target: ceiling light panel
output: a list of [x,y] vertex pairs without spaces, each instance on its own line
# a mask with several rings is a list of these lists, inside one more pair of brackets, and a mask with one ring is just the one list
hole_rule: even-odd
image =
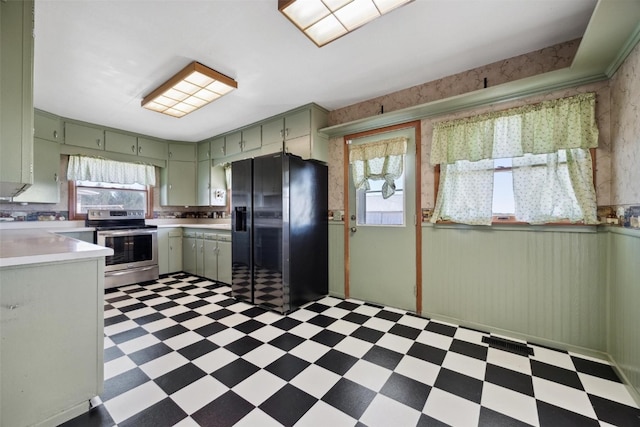
[[215,100],[237,88],[237,82],[227,76],[194,61],[145,97],[140,104],[145,108],[175,117],[181,117],[194,111]]
[[384,14],[414,0],[278,0],[278,9],[284,15],[318,46],[320,47],[352,31]]

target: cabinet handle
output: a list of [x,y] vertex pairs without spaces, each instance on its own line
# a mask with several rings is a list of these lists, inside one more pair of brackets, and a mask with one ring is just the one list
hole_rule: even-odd
[[170,159],[173,155],[172,152],[169,152],[169,157]]
[[211,156],[209,155],[211,154],[209,150],[207,152],[207,159],[210,159]]
[[133,153],[135,153],[136,149],[135,151],[135,145],[132,145],[131,148]]
[[286,128],[285,131],[285,137],[288,137],[289,135],[289,128]]
[[284,130],[282,129],[281,128],[280,133],[281,138],[284,138]]
[[142,153],[142,146],[138,147],[138,152],[139,154]]
[[97,146],[100,147],[101,147],[101,141],[100,139],[96,139]]
[[173,189],[172,188],[172,184],[169,184],[169,190]]
[[58,179],[58,174],[56,173],[54,173],[54,182],[58,182],[59,178]]
[[54,130],[53,133],[53,138],[56,139],[58,138],[58,134],[57,130]]

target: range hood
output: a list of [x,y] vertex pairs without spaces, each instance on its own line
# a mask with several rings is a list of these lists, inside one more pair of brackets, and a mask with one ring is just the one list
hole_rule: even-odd
[[29,188],[31,184],[18,183],[6,182],[0,182],[0,202],[11,202],[15,196],[20,194]]

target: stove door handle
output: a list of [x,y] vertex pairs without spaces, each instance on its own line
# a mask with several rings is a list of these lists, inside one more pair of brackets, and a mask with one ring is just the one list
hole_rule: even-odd
[[157,229],[147,230],[149,229],[129,229],[131,230],[111,231],[96,231],[101,236],[109,237],[126,236],[137,235],[148,234],[152,234],[157,233]]

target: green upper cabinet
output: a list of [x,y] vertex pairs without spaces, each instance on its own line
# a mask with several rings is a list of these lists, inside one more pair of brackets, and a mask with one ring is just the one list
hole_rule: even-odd
[[208,141],[205,141],[198,143],[197,150],[197,160],[199,161],[208,160],[212,158],[210,148],[210,142]]
[[33,182],[32,168],[33,164],[33,135],[34,121],[33,98],[33,49],[34,45],[33,34],[34,1],[0,1],[0,108],[2,119],[0,130],[0,197],[7,197],[15,195]]
[[197,145],[192,143],[169,143],[169,160],[166,168],[162,168],[161,173],[161,179],[160,204],[163,206],[193,206],[197,205],[197,171],[196,158]]
[[137,145],[138,155],[141,156],[150,158],[166,160],[168,157],[168,143],[165,141],[141,137],[137,137]]
[[60,144],[56,142],[38,138],[34,138],[34,182],[32,186],[19,195],[13,198],[13,202],[48,203],[58,203],[60,199],[59,171],[60,167]]
[[242,132],[238,131],[231,134],[228,134],[225,138],[225,152],[226,156],[231,156],[242,152]]
[[269,146],[274,144],[278,144],[282,145],[284,138],[283,134],[284,124],[284,117],[279,117],[267,121],[262,124],[262,140],[263,146]]
[[260,125],[245,129],[242,132],[242,151],[245,152],[253,150],[260,148],[262,143],[261,126]]
[[109,130],[105,131],[105,147],[106,151],[158,159],[166,160],[168,155],[168,149],[166,141],[155,140]]
[[317,131],[321,128],[326,127],[328,112],[315,104],[310,104],[269,120],[262,124],[262,133],[263,137],[261,154],[268,154],[283,151],[302,157],[304,159],[315,159],[328,162],[328,139]]
[[34,117],[34,127],[35,129],[34,134],[35,138],[38,138],[56,142],[63,142],[64,138],[63,139],[64,134],[62,120],[58,117],[44,112],[36,111]]
[[196,160],[196,154],[197,148],[196,144],[190,143],[179,144],[175,143],[169,143],[169,160],[178,161],[192,161]]
[[211,159],[217,159],[222,158],[226,156],[225,151],[225,137],[219,137],[211,140],[210,145]]
[[105,145],[104,141],[105,137],[105,133],[103,129],[95,127],[73,123],[67,122],[65,124],[65,144],[97,150],[105,150]]
[[107,151],[133,155],[137,155],[137,138],[134,136],[117,132],[107,130],[105,133],[105,148]]
[[311,109],[306,109],[284,116],[284,141],[311,134]]
[[262,146],[262,137],[261,126],[258,125],[248,128],[226,135],[225,140],[225,155],[230,156],[258,149]]

